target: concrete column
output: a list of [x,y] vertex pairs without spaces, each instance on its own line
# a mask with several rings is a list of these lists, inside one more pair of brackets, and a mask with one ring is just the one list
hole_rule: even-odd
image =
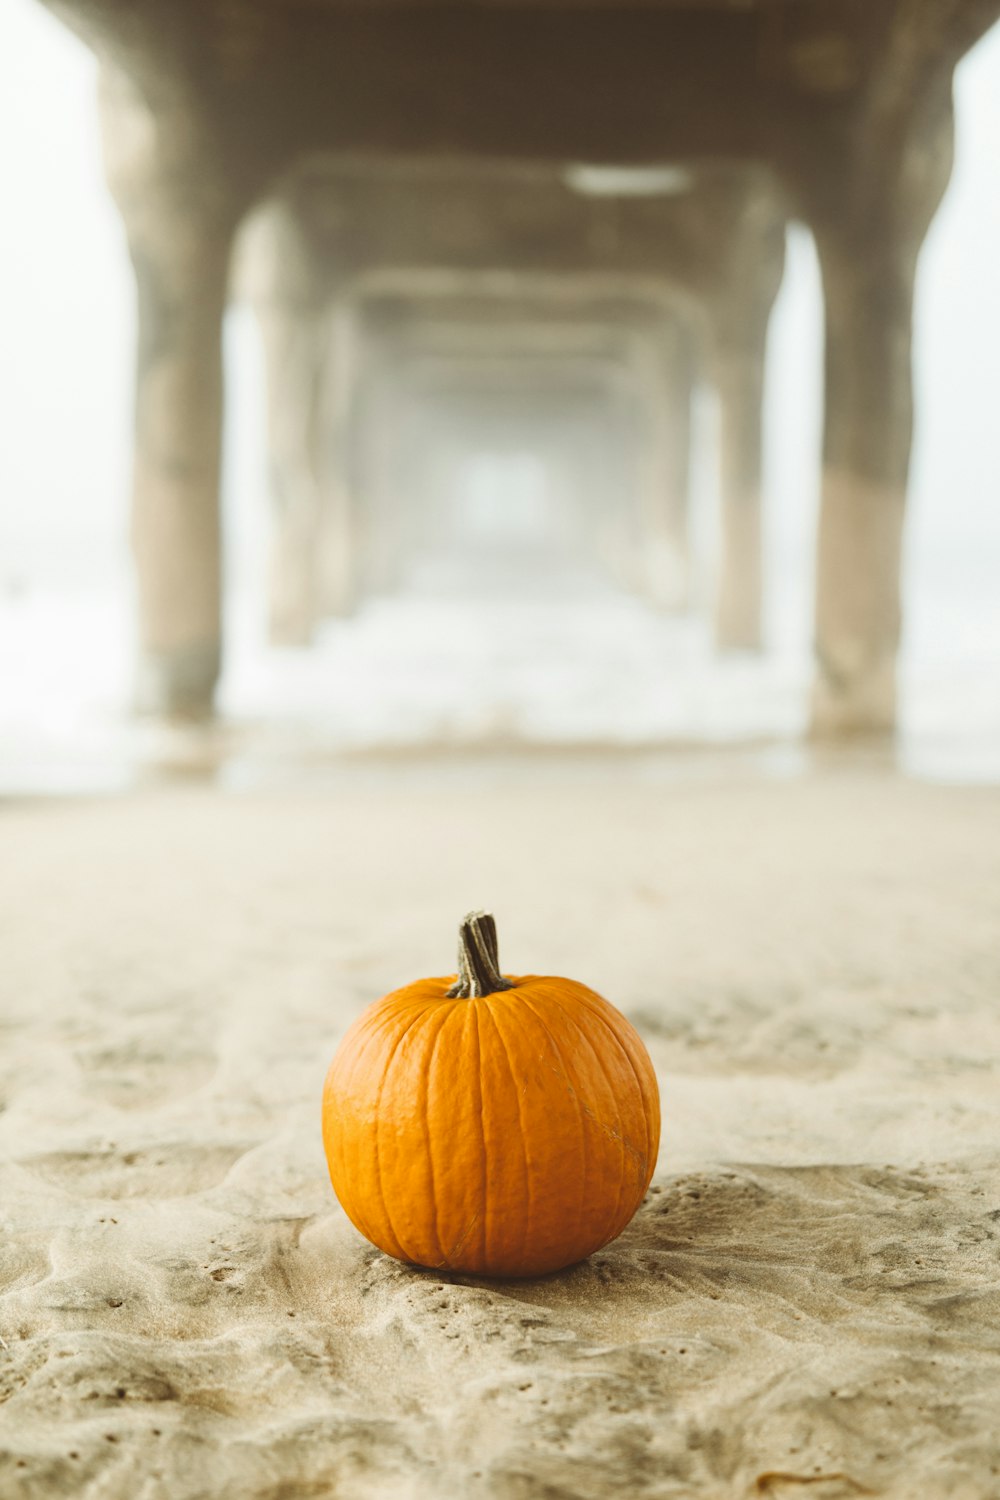
[[219,491],[223,397],[221,338],[231,246],[239,208],[228,195],[195,118],[180,111],[154,114],[124,75],[104,73],[101,98],[107,175],[124,220],[137,288],[138,325],[131,533],[136,572],[139,623],[138,708],[167,715],[198,716],[210,713],[221,664],[221,545]]
[[311,643],[320,611],[318,569],[323,500],[320,461],[321,384],[326,350],[327,324],[323,306],[312,309],[274,302],[258,312],[265,352],[268,401],[268,455],[272,510],[271,546],[269,564],[269,627],[271,643],[281,646],[304,646]]
[[364,590],[376,594],[391,593],[399,581],[399,537],[390,520],[396,509],[394,474],[400,405],[392,368],[376,335],[367,332],[355,396],[350,468],[351,492],[357,512],[356,531],[363,537],[361,566]]
[[715,641],[722,650],[759,650],[762,644],[763,585],[762,576],[762,410],[764,371],[763,348],[743,347],[718,350],[713,371],[719,403],[720,552],[715,603]]
[[650,492],[643,503],[646,536],[643,544],[648,594],[653,603],[664,610],[683,611],[690,602],[691,570],[689,524],[689,488],[691,449],[691,409],[693,382],[692,351],[686,331],[674,327],[661,336],[655,359],[655,372],[648,385],[648,398],[655,404],[649,414],[651,465],[643,486]]
[[139,351],[137,364],[131,537],[137,575],[140,638],[137,704],[143,711],[199,715],[210,712],[221,667],[222,562],[219,491],[223,403],[221,341],[231,227],[192,219],[181,230],[182,217],[176,209],[162,220],[162,235],[155,247],[144,237],[130,241],[138,293]]
[[335,304],[324,337],[325,358],[323,379],[320,388],[321,428],[318,441],[322,496],[317,561],[318,612],[323,617],[345,618],[358,607],[360,589],[359,528],[351,449],[356,412],[358,361],[356,317],[349,305]]
[[[648,466],[648,432],[643,422],[636,395],[617,383],[608,390],[607,403],[609,438],[599,466],[601,485],[605,495],[604,511],[597,527],[605,570],[619,588],[648,596],[649,571],[643,565],[642,546],[643,542],[642,511],[648,504],[650,481]],[[662,498],[657,490],[657,503]]]
[[818,737],[885,732],[895,727],[896,663],[901,631],[900,567],[913,420],[911,354],[913,288],[918,250],[947,183],[952,157],[950,93],[928,105],[899,152],[868,162],[858,211],[821,214],[813,222],[823,279],[826,312],[824,469],[818,538],[815,618],[816,670],[811,731]]
[[912,428],[911,350],[912,268],[896,246],[883,246],[862,256],[831,234],[817,236],[827,307],[824,466],[817,550],[816,603],[816,669],[812,728],[818,735],[890,730],[895,723],[895,668],[901,628],[900,567]]
[[353,549],[350,522],[349,438],[352,415],[353,322],[349,304],[343,300],[335,245],[316,235],[306,212],[315,197],[304,189],[270,198],[254,215],[241,235],[234,275],[235,292],[250,303],[258,319],[264,347],[268,397],[268,455],[272,509],[269,603],[270,637],[276,645],[308,646],[322,618],[350,613],[355,601]]
[[672,543],[676,565],[675,608],[682,610],[689,608],[691,593],[690,482],[694,375],[693,352],[686,337],[674,341],[669,352],[665,433],[665,513],[667,530]]

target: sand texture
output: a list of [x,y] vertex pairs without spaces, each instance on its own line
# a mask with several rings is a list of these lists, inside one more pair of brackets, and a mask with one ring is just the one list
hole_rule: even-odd
[[[11,805],[0,811],[0,1496],[124,1500],[664,1500],[677,1496],[994,1500],[1000,1487],[1000,791],[925,787],[858,770],[786,783],[731,778],[678,784],[651,774],[546,767],[504,780],[401,770],[391,778],[349,777],[321,795],[228,795],[193,788],[99,803]],[[332,1199],[317,1128],[321,1081],[339,1037],[364,1005],[401,981],[450,968],[458,917],[484,903],[496,910],[506,969],[573,974],[609,996],[643,1031],[659,1073],[665,1118],[659,1166],[646,1202],[623,1238],[578,1267],[543,1280],[491,1284],[402,1267],[363,1242]]]

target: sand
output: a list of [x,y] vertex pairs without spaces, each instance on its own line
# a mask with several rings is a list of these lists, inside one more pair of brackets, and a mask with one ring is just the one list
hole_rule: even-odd
[[[924,786],[857,769],[785,782],[735,774],[681,782],[627,766],[538,768],[507,777],[408,770],[343,779],[317,793],[228,795],[194,787],[100,802],[8,804],[0,814],[0,1496],[126,1500],[492,1500],[861,1495],[982,1500],[1000,1491],[1000,790]],[[319,1143],[318,1098],[327,1063],[346,1026],[368,1001],[409,978],[449,968],[459,915],[481,903],[497,911],[505,968],[571,973],[619,1003],[645,1034],[661,1080],[665,1132],[649,1198],[622,1239],[573,1270],[533,1282],[492,1284],[399,1266],[361,1240],[332,1198]]]

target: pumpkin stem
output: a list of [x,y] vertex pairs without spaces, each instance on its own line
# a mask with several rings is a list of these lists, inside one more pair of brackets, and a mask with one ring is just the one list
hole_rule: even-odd
[[472,911],[462,920],[459,931],[458,976],[456,982],[447,992],[448,997],[461,998],[475,998],[512,988],[512,983],[501,975],[499,968],[498,943],[495,919],[492,914],[482,911]]

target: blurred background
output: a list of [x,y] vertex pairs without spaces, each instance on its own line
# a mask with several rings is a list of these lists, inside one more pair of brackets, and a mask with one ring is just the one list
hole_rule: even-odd
[[[997,1497],[1000,930],[1000,0],[0,0],[0,1497],[203,1500],[482,1500],[745,1495]],[[372,1223],[392,1225],[389,1183],[408,1174],[439,1239],[439,1263],[415,1269],[374,1251],[335,1204],[317,1123],[323,1077],[341,1037],[376,997],[450,965],[463,912],[495,911],[504,973],[572,976],[620,1006],[647,1045],[664,1100],[657,1178],[627,1233],[563,1275],[489,1284],[451,1272],[462,1247],[518,1211],[495,1063],[465,1051],[488,1013],[522,1095],[562,1099],[539,1162],[570,1137],[563,1093],[620,1148],[623,1181],[652,1149],[585,1080],[626,1076],[615,1047],[575,1068],[572,1011],[498,994],[420,1027],[385,1060],[371,1119]],[[524,1109],[524,1266],[555,1226],[537,1212],[534,1106]],[[407,1102],[427,1120],[427,1152],[409,1173]],[[593,1169],[581,1157],[571,1213],[589,1216]],[[368,1077],[387,1033],[377,1017],[361,1045]],[[461,1233],[446,1232],[441,1185],[463,1205]]]
[[[8,0],[0,13],[0,129],[4,191],[0,268],[0,675],[0,789],[7,792],[82,791],[126,786],[159,770],[200,769],[233,785],[321,771],[346,753],[558,747],[745,750],[786,768],[802,763],[813,695],[817,535],[822,469],[824,311],[814,235],[781,185],[691,165],[370,163],[352,153],[299,156],[258,193],[234,233],[222,337],[225,394],[221,466],[221,654],[217,686],[211,664],[170,668],[142,589],[171,593],[170,583],[143,582],[171,537],[130,544],[137,296],[123,219],[106,185],[95,53],[35,0]],[[907,769],[947,779],[994,779],[1000,772],[1000,467],[996,410],[1000,381],[1000,28],[969,49],[955,70],[955,168],[920,252],[914,302],[914,435],[901,569],[903,613],[894,724],[876,712],[870,725]],[[105,155],[113,178],[136,127],[113,87],[105,89]],[[121,189],[126,224],[142,213]]]

